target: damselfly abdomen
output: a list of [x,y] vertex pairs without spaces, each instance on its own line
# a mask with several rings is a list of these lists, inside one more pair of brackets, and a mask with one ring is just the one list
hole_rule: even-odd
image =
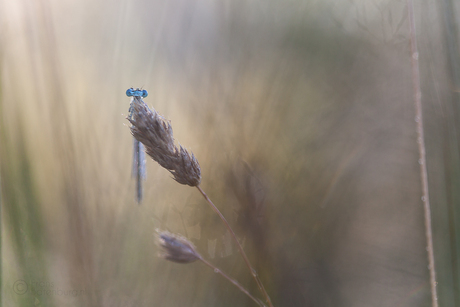
[[[134,149],[133,160],[132,175],[136,181],[136,198],[138,203],[140,204],[143,197],[143,193],[142,182],[146,177],[145,152],[144,145],[140,142],[134,139],[133,145]],[[145,103],[142,98],[148,97],[148,93],[146,90],[130,88],[126,91],[126,95],[131,98],[128,118],[133,121],[134,103]]]

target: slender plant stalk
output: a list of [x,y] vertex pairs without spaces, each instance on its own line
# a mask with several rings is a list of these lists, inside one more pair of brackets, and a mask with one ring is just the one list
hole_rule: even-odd
[[261,307],[266,307],[261,300],[251,295],[248,290],[241,286],[238,282],[231,278],[215,266],[203,258],[197,250],[193,243],[183,236],[164,231],[157,229],[157,237],[159,245],[162,247],[163,251],[159,256],[170,261],[183,264],[201,260],[205,264],[213,269],[217,273],[221,274],[225,278],[237,287],[241,291],[247,295]]
[[270,307],[273,307],[271,300],[262,283],[256,271],[252,266],[248,258],[231,227],[223,215],[213,203],[207,195],[201,188],[198,184],[196,187],[200,192],[209,204],[214,211],[221,219],[230,233],[236,243],[239,250],[245,262],[257,284],[260,290],[264,295],[266,300]]
[[215,272],[220,274],[229,281],[239,288],[239,290],[246,294],[248,296],[260,306],[265,307],[265,305],[258,299],[253,296],[242,286],[236,281],[231,278],[219,269],[212,264],[207,261],[203,258],[200,258],[201,261],[205,264],[213,269],[214,271]]
[[[130,128],[132,133],[136,140],[144,144],[146,151],[149,156],[163,167],[170,171],[176,181],[181,184],[192,186],[197,188],[212,208],[219,216],[235,241],[240,252],[250,272],[264,296],[269,307],[273,307],[271,300],[262,283],[257,273],[251,265],[249,260],[237,238],[234,232],[224,217],[202,189],[199,185],[201,181],[201,169],[199,164],[193,153],[189,153],[186,149],[181,146],[176,146],[174,142],[173,132],[171,124],[155,111],[150,109],[146,104],[139,101],[135,101],[131,104],[130,115],[128,118],[132,125]],[[202,259],[196,251],[192,244],[185,239],[164,232],[160,235],[162,247],[169,251],[163,256],[169,260],[182,263],[187,263],[199,259],[210,265]],[[141,89],[131,89],[126,92],[129,97],[134,93],[140,93]],[[232,279],[232,284],[237,284]],[[244,292],[249,295],[248,291],[242,291]],[[228,277],[222,273],[223,277]]]
[[432,231],[431,209],[430,205],[427,170],[426,163],[426,150],[424,140],[424,135],[422,111],[421,96],[420,74],[419,69],[419,55],[417,46],[413,4],[412,0],[407,0],[408,16],[409,20],[411,51],[412,75],[414,99],[416,114],[416,126],[418,138],[417,142],[418,144],[422,191],[422,199],[424,206],[425,223],[427,244],[427,249],[429,265],[431,291],[432,297],[432,307],[438,307],[438,301],[436,285],[436,275],[433,244]]

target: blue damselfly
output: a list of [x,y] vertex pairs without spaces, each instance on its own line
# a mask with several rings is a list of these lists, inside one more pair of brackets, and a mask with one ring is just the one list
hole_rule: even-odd
[[[133,158],[132,175],[136,181],[136,198],[138,203],[141,203],[143,197],[142,180],[145,180],[146,176],[145,153],[145,149],[143,144],[134,138],[133,144],[134,150]],[[133,105],[137,103],[145,104],[142,98],[147,97],[148,93],[146,90],[130,88],[126,91],[126,95],[131,98],[128,118],[133,121],[133,114],[134,110]]]

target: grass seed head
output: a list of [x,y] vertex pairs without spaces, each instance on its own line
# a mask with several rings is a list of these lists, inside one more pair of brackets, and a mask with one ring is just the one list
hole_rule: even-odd
[[201,259],[200,254],[196,250],[194,245],[188,240],[184,237],[170,233],[166,231],[161,231],[157,230],[158,238],[159,245],[162,247],[163,251],[159,256],[163,258],[177,263],[189,263]]
[[198,161],[195,156],[180,145],[179,148],[174,144],[173,131],[170,123],[153,109],[152,111],[139,97],[133,97],[133,115],[131,119],[127,118],[132,123],[131,130],[132,135],[139,141],[144,144],[146,151],[149,156],[163,167],[170,171],[176,181],[182,184],[193,186],[198,186],[201,181],[201,170]]

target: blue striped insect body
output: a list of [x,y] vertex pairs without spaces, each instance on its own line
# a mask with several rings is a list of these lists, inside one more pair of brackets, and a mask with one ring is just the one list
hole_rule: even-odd
[[[141,203],[143,196],[142,180],[145,180],[146,176],[145,148],[143,144],[135,139],[134,138],[133,147],[134,147],[132,175],[136,181],[136,199],[139,204]],[[131,120],[133,119],[134,105],[136,103],[145,103],[142,98],[148,97],[148,91],[137,88],[129,88],[126,92],[127,97],[132,97],[130,105],[128,118]]]

